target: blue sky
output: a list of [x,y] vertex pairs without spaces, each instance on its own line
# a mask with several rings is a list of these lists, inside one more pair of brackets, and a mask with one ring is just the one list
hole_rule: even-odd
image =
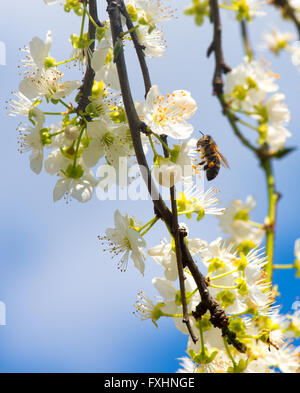
[[[148,258],[144,278],[131,264],[126,273],[119,272],[108,254],[103,253],[96,235],[103,234],[106,228],[113,225],[113,213],[116,208],[145,221],[153,216],[151,202],[100,202],[96,197],[88,204],[80,204],[74,200],[70,203],[52,201],[52,193],[56,179],[43,172],[38,176],[30,171],[28,156],[17,153],[16,130],[19,120],[8,116],[5,108],[12,91],[17,89],[20,78],[17,66],[22,54],[18,51],[35,36],[44,37],[50,28],[53,32],[53,45],[50,53],[58,59],[65,59],[72,52],[67,40],[71,32],[78,33],[80,26],[79,18],[71,14],[65,14],[58,5],[46,7],[42,0],[13,1],[2,3],[0,39],[6,46],[6,66],[0,66],[1,90],[0,100],[1,132],[1,165],[2,177],[0,213],[0,298],[7,306],[7,326],[0,326],[0,371],[29,371],[172,372],[179,366],[176,358],[184,355],[187,338],[177,331],[170,320],[161,320],[157,329],[149,321],[141,322],[132,313],[137,293],[141,288],[150,295],[156,294],[150,282],[153,277],[163,275],[162,269]],[[252,218],[263,221],[267,205],[264,178],[254,157],[236,140],[220,110],[218,102],[211,94],[211,81],[214,65],[213,56],[207,60],[205,53],[211,41],[212,27],[207,20],[201,28],[196,27],[191,18],[183,17],[181,13],[183,1],[172,1],[179,18],[166,23],[164,30],[167,42],[167,56],[149,61],[152,83],[158,85],[163,94],[178,89],[190,90],[198,105],[198,110],[192,121],[196,129],[204,130],[213,135],[233,169],[223,171],[214,184],[221,191],[219,195],[223,206],[233,199],[244,199],[250,194],[255,195],[258,205]],[[279,205],[276,256],[276,263],[292,262],[294,242],[299,235],[299,149],[285,159],[276,163],[275,170],[278,189],[283,195]],[[272,65],[273,71],[280,74],[280,87],[287,97],[287,102],[292,113],[292,120],[289,128],[293,135],[287,145],[300,146],[299,126],[300,114],[298,107],[300,90],[300,72],[291,64],[288,54],[278,58],[269,54],[256,51],[257,58],[262,54]],[[222,11],[224,30],[224,51],[227,62],[233,67],[241,62],[243,51],[237,24],[233,22],[233,16]],[[278,284],[284,311],[288,311],[299,292],[299,285],[292,271],[284,271],[273,275]],[[266,28],[276,26],[293,31],[293,26],[279,20],[277,10],[269,9],[269,17],[257,19],[250,27],[251,40],[257,44]],[[210,241],[218,236],[217,219],[211,217],[200,223],[191,223],[191,237],[202,237]],[[135,99],[143,99],[143,85],[137,77],[140,73],[133,51],[129,50],[127,58]],[[166,235],[161,225],[146,239],[150,248]],[[99,19],[104,19],[104,8]]]

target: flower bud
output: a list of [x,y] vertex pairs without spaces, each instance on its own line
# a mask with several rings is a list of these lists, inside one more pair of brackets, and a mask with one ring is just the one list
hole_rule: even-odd
[[68,140],[72,141],[78,138],[80,131],[78,127],[73,125],[67,125],[64,131],[65,136]]

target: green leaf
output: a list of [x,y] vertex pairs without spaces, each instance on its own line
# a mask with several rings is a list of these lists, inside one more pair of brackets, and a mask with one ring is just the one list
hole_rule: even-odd
[[118,38],[114,46],[113,51],[114,60],[116,60],[117,59],[121,49],[123,45],[123,42],[121,38]]
[[297,147],[291,147],[289,148],[285,148],[276,152],[277,153],[274,153],[273,157],[277,159],[280,159],[284,157],[297,149]]

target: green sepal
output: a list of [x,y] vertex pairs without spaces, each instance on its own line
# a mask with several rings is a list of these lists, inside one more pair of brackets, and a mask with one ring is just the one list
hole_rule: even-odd
[[234,293],[228,290],[224,290],[217,293],[216,299],[220,304],[221,302],[221,306],[224,308],[231,306],[234,302],[235,301],[235,297]]
[[45,69],[48,69],[55,66],[56,62],[55,58],[49,56],[44,59],[44,63]]
[[161,310],[162,307],[165,306],[165,303],[160,302],[158,303],[157,303],[152,312],[152,317],[151,319],[155,326],[158,327],[157,323],[156,323],[160,317],[162,317],[164,314]]
[[272,158],[273,157],[277,159],[280,159],[293,152],[298,149],[296,148],[298,147],[289,147],[291,148],[286,148],[279,150],[275,153],[272,154]]
[[174,145],[172,150],[170,152],[170,158],[169,156],[170,161],[174,162],[175,164],[177,161],[178,157],[180,153],[180,150],[181,146],[179,145]]
[[194,350],[190,350],[188,351],[190,356],[193,361],[199,364],[208,364],[212,362],[218,353],[218,351],[216,350],[209,354],[209,353],[206,347],[205,347],[197,354]]
[[84,173],[84,171],[81,165],[77,165],[75,168],[73,165],[74,164],[69,164],[66,170],[64,171],[62,171],[66,177],[76,179],[78,179],[82,177]]
[[241,359],[240,359],[239,363],[232,366],[228,367],[227,372],[230,373],[243,373],[247,367],[248,363],[247,360]]
[[105,36],[107,29],[106,27],[97,27],[96,32],[96,39],[100,42]]

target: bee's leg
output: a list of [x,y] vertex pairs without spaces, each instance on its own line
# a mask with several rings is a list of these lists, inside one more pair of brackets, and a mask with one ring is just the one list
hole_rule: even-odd
[[204,160],[203,160],[197,165],[204,165],[206,161]]
[[204,169],[205,172],[209,167],[208,165],[207,165],[205,165],[203,169]]

